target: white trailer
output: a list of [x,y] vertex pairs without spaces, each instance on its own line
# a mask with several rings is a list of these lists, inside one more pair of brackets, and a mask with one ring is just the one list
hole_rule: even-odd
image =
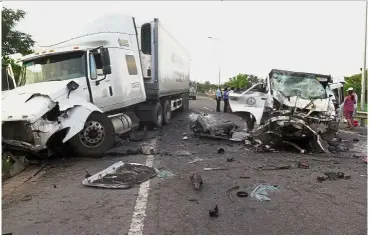
[[41,51],[22,57],[23,67],[20,79],[22,86],[2,96],[2,142],[10,148],[38,152],[48,149],[53,150],[67,143],[78,156],[100,156],[114,144],[114,135],[130,132],[141,123],[151,123],[157,126],[169,123],[173,111],[177,109],[188,110],[189,104],[189,55],[176,40],[171,37],[159,23],[158,18],[137,28],[135,18],[121,15],[108,15],[88,24],[80,36],[64,41],[46,48]]

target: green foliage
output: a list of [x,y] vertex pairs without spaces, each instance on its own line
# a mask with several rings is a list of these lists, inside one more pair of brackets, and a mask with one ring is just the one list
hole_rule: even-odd
[[258,83],[263,79],[261,79],[254,75],[244,74],[238,74],[238,75],[234,77],[229,79],[229,81],[224,84],[223,87],[232,88],[232,87],[237,88],[249,88],[253,85]]
[[[349,87],[353,87],[354,91],[358,96],[358,104],[360,105],[361,94],[362,88],[362,83],[361,85],[362,79],[362,74],[360,73],[347,77],[345,77],[346,84],[344,86],[345,92]],[[367,102],[367,95],[368,87],[367,89],[368,74],[368,70],[366,70],[366,79],[365,77],[366,83],[365,81],[366,89],[366,104]]]
[[10,55],[11,54],[20,53],[23,55],[32,53],[32,48],[36,42],[31,38],[31,35],[18,31],[14,29],[18,22],[25,17],[26,13],[22,10],[15,10],[3,7],[2,12],[2,56]]

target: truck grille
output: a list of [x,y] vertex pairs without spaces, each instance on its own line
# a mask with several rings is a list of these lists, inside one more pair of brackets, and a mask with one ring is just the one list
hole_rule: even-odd
[[27,122],[19,121],[12,121],[8,122],[4,122],[2,125],[2,137],[5,139],[15,140],[25,142],[31,143],[31,145],[34,141],[34,138],[33,138],[31,126],[26,123]]

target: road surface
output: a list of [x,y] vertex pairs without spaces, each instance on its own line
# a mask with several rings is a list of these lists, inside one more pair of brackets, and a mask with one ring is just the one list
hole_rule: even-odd
[[[196,101],[190,101],[191,109],[189,113],[176,115],[171,124],[151,133],[152,138],[145,141],[158,147],[160,154],[147,156],[143,155],[119,156],[96,159],[86,158],[55,160],[40,174],[21,185],[22,175],[7,181],[3,187],[2,233],[18,234],[170,234],[174,235],[187,234],[331,234],[367,234],[367,165],[362,163],[362,159],[345,153],[335,156],[300,154],[287,152],[269,153],[257,153],[238,143],[195,138],[190,131],[190,122],[200,113],[215,113],[215,101],[205,97],[198,97]],[[81,183],[87,170],[91,174],[101,171],[117,161],[142,163],[152,165],[168,176],[163,178],[156,177],[128,190],[100,189],[83,186]],[[232,191],[233,203],[228,196],[227,190],[236,185],[250,193],[259,184],[278,185],[279,191],[270,194],[271,200],[263,202],[237,196]],[[306,160],[311,168],[273,171],[259,171],[254,168],[265,165],[291,165]],[[342,172],[352,176],[350,180],[327,181],[320,183],[315,179],[328,171]],[[357,137],[360,141],[355,144],[355,150],[367,154],[367,137],[351,133],[344,133],[343,136],[350,139]],[[189,177],[192,172],[198,172],[202,177],[204,186],[201,191],[193,190]],[[219,209],[219,218],[209,218],[209,212],[217,204]],[[230,114],[221,113],[224,117],[244,126],[240,119]],[[204,167],[220,167],[221,165],[229,170],[204,171]],[[219,147],[225,148],[225,154],[216,154]],[[188,134],[189,140],[183,140],[183,132]],[[234,158],[234,162],[226,162],[226,158]],[[203,161],[188,164],[197,158]],[[24,176],[31,172],[23,172]],[[242,176],[251,178],[238,178]]]

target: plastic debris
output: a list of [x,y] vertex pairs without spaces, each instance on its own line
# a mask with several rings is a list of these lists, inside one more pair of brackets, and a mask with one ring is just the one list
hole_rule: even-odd
[[164,178],[168,178],[173,176],[173,174],[168,171],[161,171],[158,175],[158,177],[164,179]]
[[228,168],[221,167],[217,167],[215,168],[204,168],[204,171],[221,170],[228,170]]
[[158,170],[152,167],[146,166],[141,164],[133,163],[124,163],[121,161],[112,165],[106,169],[83,180],[83,184],[88,186],[92,186],[104,188],[112,188],[125,189],[130,188],[135,185],[143,182],[157,175],[158,174]]
[[258,185],[251,193],[250,195],[253,199],[261,201],[269,201],[272,199],[268,196],[268,192],[272,192],[277,191],[279,190],[277,186],[265,185]]
[[185,136],[184,135],[183,140],[188,140],[188,138],[189,137]]
[[214,209],[210,210],[209,209],[209,213],[210,217],[218,217],[219,215],[218,209],[218,205],[216,205]]

